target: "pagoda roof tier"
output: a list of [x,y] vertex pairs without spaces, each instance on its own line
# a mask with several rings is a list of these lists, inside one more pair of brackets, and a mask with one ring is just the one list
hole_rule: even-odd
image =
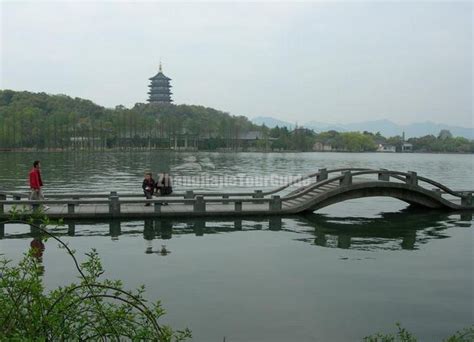
[[157,95],[170,96],[173,94],[170,92],[166,93],[162,92],[154,92],[150,91],[148,92],[147,93],[147,94],[152,95]]
[[151,102],[172,102],[172,99],[170,98],[148,98],[148,101]]
[[152,82],[149,86],[149,87],[158,88],[170,88],[171,86],[171,85],[163,83],[158,83]]
[[147,93],[151,96],[164,97],[170,97],[171,95],[171,93],[161,93],[149,92]]
[[149,93],[149,97],[157,97],[166,98],[170,98],[170,94],[161,94]]
[[151,80],[164,80],[169,81],[172,79],[165,76],[161,71],[159,72],[154,76],[148,79]]
[[170,84],[170,80],[162,79],[150,79],[152,84]]

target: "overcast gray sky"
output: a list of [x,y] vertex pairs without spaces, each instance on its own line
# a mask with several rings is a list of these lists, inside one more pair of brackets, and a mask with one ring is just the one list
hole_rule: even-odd
[[160,57],[166,75],[172,78],[174,103],[199,104],[250,117],[265,116],[301,123],[312,120],[334,123],[388,118],[402,124],[425,120],[473,127],[473,52],[472,35],[474,18],[472,2],[408,2],[224,3],[80,2],[3,2],[1,6],[1,88],[58,93],[90,99],[99,104],[110,107],[120,104],[128,106],[147,100],[148,78],[157,73]]

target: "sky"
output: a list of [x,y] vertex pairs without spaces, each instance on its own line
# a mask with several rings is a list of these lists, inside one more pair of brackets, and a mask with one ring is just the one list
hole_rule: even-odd
[[302,123],[310,121],[341,123],[388,119],[400,124],[427,121],[473,127],[473,42],[474,16],[472,2],[361,2],[282,2],[244,3],[218,2],[210,3],[98,1],[76,2],[28,2],[0,0],[1,21],[0,30],[0,88],[67,95],[89,99],[100,105],[111,107],[121,104],[130,107],[139,102],[146,102],[149,78],[157,73],[160,60],[165,74],[172,79],[174,103],[203,105],[246,117],[269,116],[285,121]]

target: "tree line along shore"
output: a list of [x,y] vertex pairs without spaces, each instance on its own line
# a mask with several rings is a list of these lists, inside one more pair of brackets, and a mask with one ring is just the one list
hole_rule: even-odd
[[428,135],[405,140],[402,136],[384,137],[378,132],[345,132],[329,131],[319,133],[301,126],[291,130],[286,127],[269,128],[263,125],[256,125],[244,116],[236,116],[211,108],[194,105],[152,104],[137,103],[131,109],[120,105],[113,108],[106,108],[95,104],[89,100],[61,95],[55,95],[22,91],[0,90],[0,151],[26,151],[47,150],[52,151],[75,150],[148,150],[152,149],[175,150],[240,151],[325,151],[348,152],[415,152],[438,153],[474,153],[474,141],[463,137],[454,137],[448,130],[443,130],[436,135]]

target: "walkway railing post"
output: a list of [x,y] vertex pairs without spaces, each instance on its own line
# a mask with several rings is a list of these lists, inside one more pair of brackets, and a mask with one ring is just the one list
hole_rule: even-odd
[[270,211],[280,211],[282,207],[282,204],[281,199],[279,195],[273,195],[271,198],[271,200],[269,206]]
[[120,205],[119,198],[117,192],[113,191],[110,193],[109,200],[109,212],[111,215],[111,216],[115,217],[120,215]]
[[418,182],[417,173],[413,171],[408,171],[408,175],[406,177],[406,184],[416,186],[414,185],[418,185]]
[[242,220],[240,219],[238,219],[234,221],[234,229],[237,230],[242,230]]
[[318,170],[319,174],[317,175],[316,180],[317,182],[322,181],[327,179],[328,177],[327,169],[326,168],[322,168]]
[[[264,198],[264,196],[262,190],[255,190],[253,196],[252,194],[252,198]],[[258,202],[252,202],[255,203],[260,203]]]
[[[0,194],[0,201],[5,201],[7,197],[5,194]],[[0,213],[4,213],[4,205],[2,202],[0,205]]]
[[157,213],[161,212],[161,209],[162,203],[158,202],[154,202],[154,212]]
[[242,210],[242,202],[240,201],[236,201],[234,205],[235,205],[234,210],[237,212],[241,212]]
[[462,194],[461,201],[461,205],[464,206],[471,206],[473,202],[473,193],[471,192],[463,192]]
[[343,174],[343,178],[339,180],[341,181],[339,182],[341,186],[348,186],[352,184],[352,173],[349,171],[344,171]]
[[206,204],[202,195],[198,195],[200,196],[196,196],[194,204],[194,212],[205,212],[206,210]]
[[75,234],[75,223],[70,222],[69,224],[68,222],[68,236],[74,236]]
[[67,206],[68,210],[68,214],[73,214],[75,211],[75,203],[73,202],[68,202]]
[[382,171],[378,173],[378,180],[383,181],[389,181],[390,179],[390,174],[387,172],[382,170]]
[[193,190],[189,190],[185,192],[184,198],[187,199],[193,199],[194,197],[194,192]]

